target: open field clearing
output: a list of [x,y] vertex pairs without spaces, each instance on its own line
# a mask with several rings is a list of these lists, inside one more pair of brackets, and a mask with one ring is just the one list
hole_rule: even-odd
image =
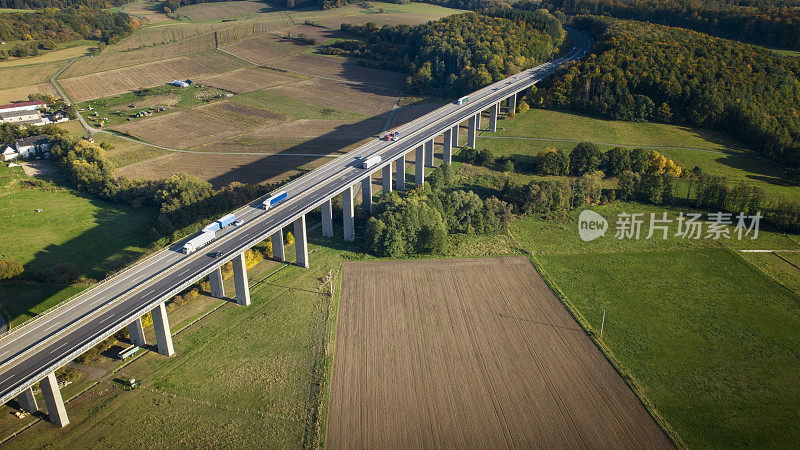
[[60,79],[59,83],[73,102],[80,102],[149,87],[165,84],[174,80],[183,80],[205,75],[210,75],[215,72],[198,61],[185,57],[180,57],[172,59],[118,69],[111,71],[80,76],[72,78]]
[[0,69],[0,90],[23,87],[33,86],[48,83],[50,77],[63,67],[66,64],[62,62],[50,62],[41,64],[18,66]]
[[278,114],[296,119],[319,119],[342,120],[357,120],[365,117],[356,113],[338,110],[296,99],[288,96],[282,95],[265,90],[259,90],[233,97],[232,101],[246,105],[266,109]]
[[344,58],[307,54],[300,54],[278,60],[270,61],[269,66],[292,71],[349,82],[363,83],[398,90],[403,87],[406,75],[396,72],[368,68],[361,66],[350,60]]
[[47,94],[56,95],[55,91],[49,83],[47,84],[42,84],[30,86],[26,86],[8,89],[0,90],[0,104],[3,104],[11,102],[28,100],[28,94]]
[[[633,147],[639,146],[676,147],[680,148],[660,148],[656,150],[690,171],[696,164],[706,173],[724,176],[732,180],[747,180],[761,187],[772,198],[782,197],[800,199],[800,188],[788,185],[780,178],[784,170],[779,163],[750,151],[744,146],[724,134],[710,131],[666,124],[625,122],[598,119],[564,112],[536,109],[499,121],[497,126],[504,128],[496,133],[482,133],[477,142],[477,147],[491,150],[495,156],[515,155],[523,159],[532,158],[548,146],[569,151],[581,140],[597,142],[604,151],[618,145]],[[498,139],[489,137],[529,137],[534,139]],[[677,193],[686,196],[685,187]]]
[[72,58],[80,57],[86,55],[91,47],[96,47],[96,44],[85,44],[83,45],[78,45],[59,50],[50,51],[38,56],[8,60],[0,62],[0,69],[5,68],[26,65],[46,63],[60,61],[65,61]]
[[176,11],[194,22],[200,22],[252,16],[273,11],[274,7],[268,3],[264,2],[248,1],[232,1],[228,2],[218,2],[206,4],[205,3],[183,6]]
[[194,108],[121,125],[115,128],[120,131],[166,147],[182,149],[207,142],[211,140],[224,138],[239,134],[272,123],[278,123],[284,120],[284,116],[260,109],[225,100]]
[[773,253],[739,253],[740,256],[763,271],[779,283],[798,294],[800,294],[800,253],[777,252]]
[[296,43],[288,39],[279,37],[271,34],[264,34],[253,38],[244,40],[225,46],[223,49],[241,58],[256,64],[262,64],[275,59],[298,53],[302,51],[307,50],[309,46]]
[[209,181],[216,189],[234,182],[254,184],[284,180],[295,174],[308,172],[330,160],[315,156],[275,156],[253,155],[228,155],[185,153],[176,152],[123,167],[114,173],[133,179],[146,179],[155,180],[167,178],[176,173],[187,173]]
[[376,116],[389,111],[397,100],[398,92],[393,89],[385,89],[353,83],[346,83],[327,79],[316,78],[308,80],[283,85],[268,89],[268,91],[327,107],[356,113],[367,116]]
[[280,72],[263,68],[248,68],[207,76],[196,77],[195,81],[229,91],[236,93],[244,93],[285,83],[297,81],[301,76],[287,72]]
[[[391,3],[371,2],[373,8],[366,8],[361,5],[352,4],[339,8],[328,10],[306,10],[294,11],[290,13],[293,19],[299,23],[310,20],[318,24],[334,29],[339,29],[341,23],[358,24],[364,24],[368,22],[376,23],[379,27],[385,24],[419,24],[461,12],[460,10],[421,3],[411,3],[400,5]],[[379,13],[379,8],[384,9],[384,13]]]
[[139,0],[127,4],[122,7],[122,10],[136,17],[141,17],[146,19],[149,25],[153,25],[165,22],[169,22],[173,20],[169,18],[163,13],[163,2],[154,0]]
[[669,441],[628,387],[580,328],[524,257],[484,259],[364,262],[347,262],[344,266],[328,428],[327,445],[332,448],[419,448],[435,446],[466,448],[524,447],[603,447],[670,448]]
[[[39,448],[55,441],[67,447],[142,448],[164,446],[191,447],[201,442],[212,447],[259,448],[266,444],[287,449],[318,442],[316,412],[321,394],[313,390],[330,361],[327,332],[335,323],[336,314],[328,311],[336,307],[321,281],[332,268],[336,274],[339,264],[339,252],[323,249],[312,254],[313,267],[308,269],[290,266],[265,279],[282,265],[269,260],[249,269],[252,305],[244,308],[225,301],[201,296],[169,312],[173,333],[214,308],[218,309],[174,337],[176,355],[169,359],[148,351],[117,373],[101,380],[97,386],[67,405],[72,425],[61,430],[43,422],[6,444],[9,448]],[[123,391],[115,379],[132,376],[142,381],[142,386],[134,392]],[[90,366],[115,368],[123,364],[102,357]],[[229,296],[234,295],[231,278],[224,283]],[[154,342],[152,330],[148,327],[145,332],[149,342]],[[7,413],[3,421],[20,421]],[[7,434],[15,429],[7,426]]]
[[304,35],[309,38],[315,39],[319,45],[331,39],[352,37],[341,32],[338,26],[330,28],[326,27],[301,24],[290,28],[282,29],[277,33],[284,36],[293,36]]
[[632,374],[645,393],[690,448],[728,447],[733,443],[745,447],[781,448],[792,447],[800,438],[800,427],[796,409],[800,396],[796,375],[800,369],[797,353],[800,322],[800,297],[785,289],[728,250],[699,249],[662,252],[619,252],[611,254],[551,255],[537,257],[545,271],[595,331],[599,331],[603,310],[607,309],[603,338],[627,372]]
[[145,27],[126,37],[119,42],[106,48],[103,52],[116,53],[124,53],[148,47],[154,47],[186,42],[204,36],[212,36],[215,29],[225,28],[225,25],[208,23],[204,24],[196,24],[184,22],[172,22],[162,25]]

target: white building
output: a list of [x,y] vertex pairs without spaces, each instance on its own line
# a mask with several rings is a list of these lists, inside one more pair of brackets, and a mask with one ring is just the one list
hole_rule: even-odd
[[12,147],[8,145],[3,145],[5,146],[0,147],[0,153],[2,156],[3,161],[9,161],[15,159],[19,157],[19,153]]
[[0,123],[18,123],[22,124],[27,123],[36,123],[42,121],[42,118],[39,109],[45,105],[45,101],[30,101],[1,105],[0,106]]
[[49,150],[49,138],[45,135],[37,135],[15,141],[15,147],[17,152],[20,156],[25,158],[35,156],[39,152],[43,153]]

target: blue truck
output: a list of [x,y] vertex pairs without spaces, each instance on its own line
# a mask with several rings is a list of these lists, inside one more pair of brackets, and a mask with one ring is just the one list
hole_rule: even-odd
[[231,213],[204,227],[202,230],[203,233],[210,231],[217,231],[222,229],[234,223],[236,220],[235,214]]
[[286,191],[281,192],[273,195],[266,199],[262,205],[262,209],[267,210],[279,203],[287,199],[288,195]]

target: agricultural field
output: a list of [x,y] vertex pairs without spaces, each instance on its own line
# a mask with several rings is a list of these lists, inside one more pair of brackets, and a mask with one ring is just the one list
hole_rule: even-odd
[[216,21],[226,19],[252,17],[265,13],[271,12],[276,9],[273,5],[262,1],[232,1],[228,2],[217,2],[209,4],[202,3],[193,5],[189,5],[179,8],[177,12],[193,22],[199,22]]
[[89,53],[90,48],[96,47],[96,43],[84,39],[61,44],[58,48],[52,51],[48,51],[34,57],[18,58],[12,58],[6,61],[0,62],[0,69],[4,68],[54,62],[65,62],[70,59],[83,56]]
[[427,447],[431,446],[491,448],[503,443],[510,447],[614,447],[669,448],[671,444],[629,388],[565,309],[525,257],[488,259],[364,262],[349,262],[344,264],[327,440],[329,448],[376,447]]
[[800,188],[789,185],[781,179],[783,168],[772,160],[749,151],[741,144],[721,133],[680,126],[652,123],[637,123],[596,119],[585,116],[563,112],[537,109],[499,120],[497,133],[482,132],[477,141],[477,147],[491,150],[495,156],[514,155],[522,159],[532,158],[547,147],[570,150],[580,141],[596,142],[604,151],[616,146],[653,148],[687,169],[699,166],[706,173],[725,176],[732,180],[749,181],[763,188],[768,195],[774,198],[800,199]]
[[155,0],[137,0],[124,6],[120,9],[137,18],[145,18],[149,26],[171,21],[172,20],[163,13],[163,2]]
[[0,104],[3,104],[18,101],[27,100],[29,94],[46,94],[57,95],[51,84],[38,84],[40,85],[26,86],[8,89],[0,90]]
[[235,93],[245,93],[278,85],[287,83],[291,83],[303,78],[302,76],[286,72],[280,72],[264,68],[256,67],[252,68],[241,69],[209,76],[196,77],[197,82]]
[[346,82],[361,83],[387,89],[394,89],[399,91],[405,83],[406,75],[401,73],[377,69],[366,68],[347,58],[309,54],[299,54],[280,59],[271,61],[268,66],[323,78],[331,78]]
[[[267,261],[249,269],[252,305],[244,308],[227,301],[201,296],[170,311],[176,354],[168,359],[148,350],[128,365],[103,356],[85,365],[111,371],[92,382],[98,383],[79,382],[75,389],[91,387],[88,392],[67,404],[71,425],[63,430],[42,422],[6,444],[10,448],[34,448],[56,441],[68,447],[149,447],[161,445],[191,446],[201,441],[211,446],[261,447],[266,442],[279,447],[298,447],[319,442],[316,410],[320,404],[321,393],[314,389],[330,362],[329,330],[335,329],[335,298],[331,298],[326,278],[331,269],[338,279],[339,251],[322,249],[311,254],[312,269],[305,269]],[[124,377],[134,377],[143,383],[135,392],[123,391],[118,381]],[[19,420],[5,413],[0,424],[5,436],[15,430],[7,422]],[[233,284],[231,279],[226,282],[227,295],[233,296]],[[148,340],[153,343],[152,329],[145,329]]]
[[309,46],[296,43],[292,40],[271,34],[263,34],[252,38],[240,41],[223,47],[222,49],[243,59],[255,64],[264,64],[276,59],[299,53],[309,48]]
[[[5,90],[15,88],[22,88],[44,84],[49,82],[49,78],[66,65],[62,62],[50,62],[41,64],[14,66],[15,67],[0,68],[0,90]],[[34,91],[32,87],[30,93]],[[23,98],[27,100],[27,95]]]
[[309,80],[279,86],[268,89],[267,91],[334,109],[353,112],[365,116],[378,116],[390,110],[397,100],[399,92],[393,89],[384,89],[364,86],[360,84],[342,82],[321,78],[314,78]]

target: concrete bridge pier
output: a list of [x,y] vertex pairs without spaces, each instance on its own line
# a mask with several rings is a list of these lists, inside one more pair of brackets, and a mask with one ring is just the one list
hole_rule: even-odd
[[395,161],[396,175],[396,189],[399,191],[405,190],[406,163],[406,158],[404,153]]
[[452,137],[452,141],[451,142],[453,147],[458,147],[459,145],[459,132],[460,124],[456,123],[452,128],[451,133]]
[[390,163],[384,167],[383,166],[381,179],[382,181],[382,193],[386,194],[392,191],[392,164]]
[[280,229],[271,236],[272,251],[273,253],[273,258],[281,262],[286,262],[285,256],[284,243],[283,231],[284,230]]
[[517,97],[516,93],[507,98],[508,110],[508,114],[509,116],[513,116],[516,112],[516,101]]
[[477,114],[469,117],[468,126],[468,132],[467,147],[475,148],[476,143],[477,127],[477,123],[479,114]]
[[332,237],[333,235],[332,199],[328,199],[321,205],[322,227],[322,235],[325,237]]
[[309,262],[307,244],[307,238],[305,214],[304,214],[294,221],[294,226],[295,248],[296,251],[297,265],[305,268],[309,268]]
[[36,413],[38,410],[38,404],[35,397],[32,388],[33,387],[29,387],[17,396],[17,400],[22,410],[32,414]]
[[174,349],[172,341],[171,332],[168,320],[166,308],[164,302],[162,302],[151,311],[156,338],[158,354],[159,353],[166,356],[172,356],[174,353]]
[[490,107],[490,114],[489,125],[486,131],[492,132],[496,132],[497,128],[497,120],[500,106],[499,102],[494,104]]
[[415,181],[416,187],[422,187],[424,183],[424,147],[425,146],[421,145],[416,148],[415,161]]
[[[132,322],[128,324],[129,337],[132,344],[137,346],[142,347],[146,345],[146,339],[143,328],[141,317],[138,317]],[[214,291],[214,286],[213,281],[211,285],[212,295]],[[220,287],[221,285],[221,274],[220,272]],[[217,297],[221,298],[222,296]]]
[[453,129],[449,128],[444,131],[443,156],[443,164],[450,165],[452,157],[452,133]]
[[351,185],[342,192],[343,199],[343,220],[344,240],[350,242],[355,241],[354,230],[353,188]]
[[483,111],[482,110],[478,112],[477,112],[475,116],[476,118],[476,126],[477,130],[481,130],[482,114]]
[[234,275],[235,292],[237,304],[244,306],[250,305],[249,283],[247,275],[246,261],[244,251],[232,260]]
[[[211,296],[217,298],[224,298],[224,289],[222,272],[221,267],[214,270],[214,271],[209,274],[209,280],[210,286]],[[130,324],[129,329],[130,331]]]
[[69,424],[69,421],[63,401],[55,374],[55,372],[50,372],[45,378],[40,381],[40,385],[50,422],[59,427],[64,427]]
[[425,167],[434,167],[434,138],[432,138],[425,142]]
[[372,173],[369,176],[361,181],[362,205],[362,209],[365,214],[371,214],[372,210]]

